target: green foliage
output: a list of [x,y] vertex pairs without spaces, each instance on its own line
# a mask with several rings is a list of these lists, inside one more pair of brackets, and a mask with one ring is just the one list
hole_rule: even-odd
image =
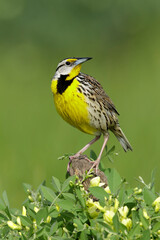
[[160,238],[160,198],[155,191],[153,181],[150,185],[145,184],[141,177],[138,179],[143,187],[130,188],[124,180],[122,180],[116,169],[106,169],[105,171],[108,181],[108,185],[105,189],[98,176],[91,181],[88,191],[84,190],[83,181],[87,177],[87,174],[81,182],[76,176],[69,176],[62,184],[56,177],[52,177],[51,187],[46,186],[44,181],[35,192],[30,185],[24,183],[24,188],[28,196],[23,204],[22,211],[10,208],[6,192],[3,193],[2,199],[0,199],[0,239],[16,239],[23,240],[30,239],[49,240],[86,239],[103,239],[116,240],[120,239],[124,240],[133,239],[147,240]]

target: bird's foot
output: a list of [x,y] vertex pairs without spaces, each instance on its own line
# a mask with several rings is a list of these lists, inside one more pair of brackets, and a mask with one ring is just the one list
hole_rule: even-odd
[[95,173],[97,174],[98,173],[98,169],[100,161],[98,158],[97,160],[93,162],[92,160],[92,165],[93,163],[92,167],[89,169],[88,173],[90,173],[92,169],[93,170],[95,167]]

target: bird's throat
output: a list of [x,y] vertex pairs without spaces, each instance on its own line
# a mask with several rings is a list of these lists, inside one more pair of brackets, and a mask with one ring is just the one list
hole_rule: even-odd
[[74,79],[74,78],[70,80],[66,80],[66,77],[67,79],[68,75],[61,75],[59,79],[58,80],[57,87],[57,91],[59,94],[63,94],[61,93],[65,92],[66,89],[70,86]]

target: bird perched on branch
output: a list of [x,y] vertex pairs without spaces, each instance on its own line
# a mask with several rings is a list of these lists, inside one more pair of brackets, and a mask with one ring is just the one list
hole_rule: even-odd
[[92,77],[86,74],[80,72],[81,67],[82,63],[92,59],[88,57],[84,58],[74,58],[67,58],[61,61],[58,65],[54,76],[51,83],[51,89],[53,93],[54,97],[54,102],[57,110],[63,119],[73,126],[84,132],[95,136],[95,138],[73,156],[70,157],[70,160],[76,157],[78,157],[85,151],[95,142],[100,138],[102,133],[104,137],[104,141],[99,155],[96,161],[94,161],[92,167],[96,167],[96,171],[97,171],[103,151],[106,145],[109,138],[108,130],[112,131],[116,137],[119,141],[125,151],[132,150],[131,146],[120,127],[117,116],[119,114],[109,96],[107,95],[98,81]]

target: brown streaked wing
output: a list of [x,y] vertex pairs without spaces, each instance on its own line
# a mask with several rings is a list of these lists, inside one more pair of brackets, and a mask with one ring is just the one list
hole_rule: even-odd
[[85,80],[86,81],[88,81],[92,86],[94,90],[95,96],[98,101],[102,101],[104,105],[107,108],[111,111],[112,111],[118,115],[119,115],[119,114],[110,98],[109,97],[105,92],[100,83],[94,78],[93,77],[86,74],[80,73]]

